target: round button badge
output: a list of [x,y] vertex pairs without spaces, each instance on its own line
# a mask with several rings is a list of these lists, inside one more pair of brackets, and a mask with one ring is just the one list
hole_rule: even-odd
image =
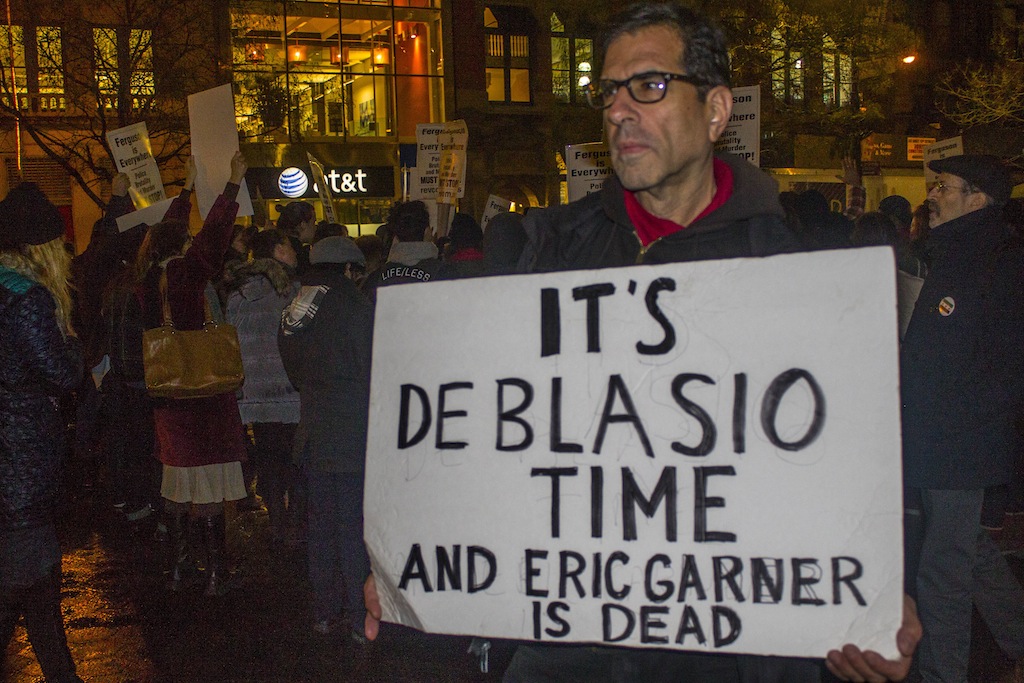
[[939,302],[938,309],[940,315],[947,317],[952,314],[955,308],[955,301],[951,296],[946,296]]

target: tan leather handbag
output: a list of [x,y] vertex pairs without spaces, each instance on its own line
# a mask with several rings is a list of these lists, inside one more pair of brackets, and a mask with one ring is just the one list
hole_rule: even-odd
[[162,326],[143,332],[143,360],[146,386],[149,394],[155,397],[180,399],[206,397],[235,391],[243,384],[244,374],[237,333],[233,325],[213,322],[209,304],[205,299],[205,324],[201,330],[176,330],[173,325],[167,293],[167,277],[165,272],[161,275],[160,290],[162,301]]

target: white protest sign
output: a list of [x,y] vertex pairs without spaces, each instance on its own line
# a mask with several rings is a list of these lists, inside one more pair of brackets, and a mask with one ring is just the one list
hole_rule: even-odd
[[464,159],[458,174],[458,197],[464,196],[465,180],[465,152],[468,141],[468,128],[464,120],[435,124],[417,124],[417,161],[411,175],[410,199],[438,199],[438,185],[442,160],[442,145],[456,152],[460,147]]
[[331,196],[331,189],[325,177],[323,167],[315,157],[311,153],[307,152],[307,158],[310,165],[311,171],[321,204],[325,221],[332,223],[337,223]]
[[481,229],[485,231],[490,220],[498,214],[510,211],[511,203],[510,201],[501,197],[491,194],[488,198],[480,223]]
[[[230,177],[230,161],[239,147],[231,83],[187,96],[188,104],[192,154],[196,160],[197,174],[194,188],[200,215],[205,218]],[[239,205],[238,216],[249,216],[254,214],[246,183],[243,178],[236,200]]]
[[938,141],[925,148],[924,153],[924,164],[925,182],[929,187],[937,181],[937,174],[928,168],[928,163],[937,160],[957,156],[964,155],[963,141],[962,136],[958,136]]
[[[464,196],[464,188],[460,179],[465,179],[465,145],[460,150],[456,148],[455,144],[441,141],[442,150],[438,178],[438,185],[436,201],[440,204],[455,205],[458,197]],[[441,135],[438,140],[451,139],[455,136]]]
[[174,199],[166,197],[165,199],[130,213],[121,216],[116,219],[119,232],[123,232],[140,224],[145,224],[149,226],[161,221],[169,208]]
[[578,642],[814,657],[849,642],[893,658],[902,609],[902,506],[894,263],[887,247],[745,259],[415,284],[380,289],[376,310],[365,495],[365,537],[386,619],[434,632],[557,642]]
[[567,145],[565,158],[568,201],[572,202],[599,191],[605,179],[613,174],[611,163],[610,153],[605,143],[601,142],[572,145]]
[[147,128],[145,122],[139,122],[107,133],[107,140],[112,153],[116,172],[128,174],[129,182],[129,193],[135,206],[140,209],[165,199],[166,197],[158,166],[153,156]]
[[726,127],[716,144],[716,151],[730,153],[748,160],[755,166],[759,166],[760,140],[760,86],[747,86],[732,89],[733,109]]

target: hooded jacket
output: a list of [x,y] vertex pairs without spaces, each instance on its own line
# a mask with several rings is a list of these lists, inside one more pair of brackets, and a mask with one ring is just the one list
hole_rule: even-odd
[[927,244],[932,266],[918,297],[901,352],[901,384],[905,481],[910,486],[933,489],[979,489],[1009,481],[1015,446],[1020,438],[1013,423],[1020,418],[1024,394],[1024,246],[1000,216],[1000,208],[990,207],[966,214],[937,227],[930,232]]
[[282,312],[299,291],[299,283],[284,265],[272,258],[263,258],[248,262],[238,262],[229,265],[227,279],[237,284],[227,297],[227,321],[234,325],[238,334],[245,377],[238,405],[242,423],[299,423],[299,394],[287,377],[277,345],[277,335]]
[[800,251],[799,242],[785,223],[785,214],[778,200],[778,191],[776,182],[744,160],[728,155],[715,155],[729,166],[733,174],[733,192],[722,206],[683,229],[655,241],[644,249],[628,216],[623,195],[624,190],[615,175],[605,181],[601,191],[567,205],[532,211],[523,219],[528,241],[519,263],[520,271],[537,272],[629,266],[640,263],[651,264],[759,256]]

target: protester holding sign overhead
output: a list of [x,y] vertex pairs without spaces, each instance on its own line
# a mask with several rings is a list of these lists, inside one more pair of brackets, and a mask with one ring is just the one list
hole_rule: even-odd
[[[613,20],[606,39],[601,77],[588,87],[589,104],[603,111],[606,136],[616,176],[607,181],[601,192],[567,206],[529,213],[524,224],[529,241],[519,265],[529,271],[581,270],[633,265],[639,261],[649,264],[771,255],[798,250],[798,243],[785,224],[775,184],[746,161],[713,154],[713,147],[728,122],[732,108],[727,51],[722,32],[706,18],[677,4],[643,3],[630,8]],[[815,662],[757,657],[726,658],[684,653],[592,647],[556,647],[532,645],[519,648],[505,675],[505,681],[568,680],[697,680],[710,682],[752,680],[814,681],[821,677]],[[919,636],[911,602],[896,644],[903,658],[893,662],[850,645],[828,654],[828,668],[846,680],[881,680],[905,677]],[[367,635],[375,635],[380,614],[374,578],[367,582]]]
[[[172,547],[169,588],[180,591],[196,571],[189,528],[190,508],[199,521],[206,548],[206,596],[222,595],[227,590],[224,502],[247,497],[240,464],[245,458],[242,427],[234,392],[203,398],[159,399],[154,406],[156,453],[164,468],[160,495],[164,498]],[[220,273],[231,239],[238,205],[234,200],[247,167],[240,151],[232,157],[230,178],[222,194],[216,199],[199,233],[191,237],[185,220],[165,220],[151,226],[137,258],[137,286],[146,330],[162,326],[164,297],[168,302],[175,329],[200,330],[206,318],[205,293],[208,282]],[[196,175],[194,161],[190,159],[181,216],[188,216],[189,192]],[[162,292],[161,281],[166,282],[166,292]]]

